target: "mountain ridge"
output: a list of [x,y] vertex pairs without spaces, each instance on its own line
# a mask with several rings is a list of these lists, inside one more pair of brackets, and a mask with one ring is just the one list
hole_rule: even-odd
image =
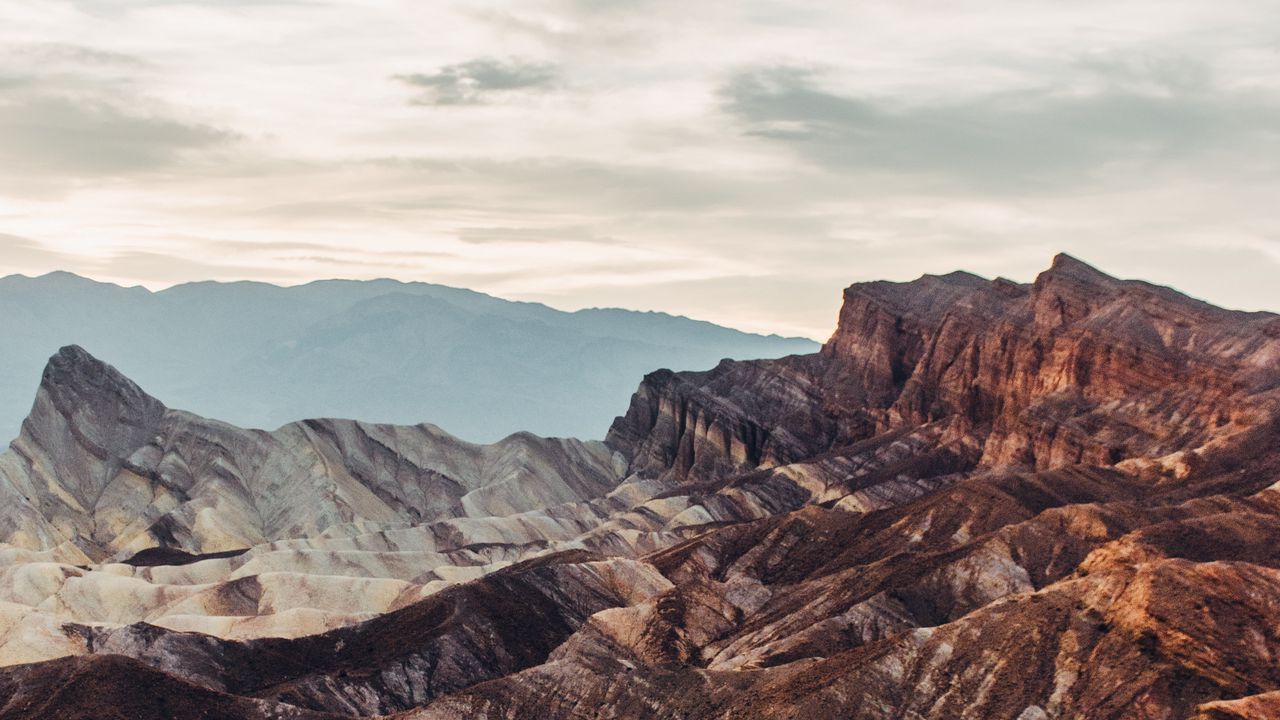
[[[402,429],[321,420],[295,428],[308,452],[283,455],[270,474],[301,468],[281,516],[331,507],[323,488],[378,491],[386,508],[427,508],[406,489],[445,500],[432,517],[332,515],[326,527],[286,522],[237,555],[139,563],[51,557],[80,525],[75,512],[48,513],[49,538],[35,526],[16,539],[53,550],[0,549],[0,661],[41,663],[0,670],[0,688],[23,682],[83,686],[100,678],[68,675],[72,656],[126,655],[110,693],[163,671],[169,694],[190,686],[217,693],[222,706],[409,720],[579,718],[584,708],[609,717],[752,718],[1007,718],[1011,720],[1264,717],[1280,708],[1280,633],[1280,316],[1217,309],[1163,287],[1116,279],[1065,255],[1030,284],[958,274],[850,286],[833,337],[815,354],[720,363],[708,370],[648,372],[602,443],[582,443],[594,465],[567,451],[578,445],[521,436],[523,451],[503,459],[560,458],[514,476],[462,472],[475,448],[418,430],[391,442]],[[57,434],[77,421],[47,400],[31,426],[47,438],[85,436],[98,447],[160,446],[186,464],[210,447],[219,448],[205,478],[226,488],[229,469],[248,466],[267,435],[169,412],[143,432],[84,414],[92,429]],[[0,489],[22,490],[0,512],[85,497],[70,480],[103,474],[34,470],[78,467],[73,442],[21,473],[0,455]],[[181,532],[135,534],[107,560],[121,560],[142,545],[193,549]],[[116,377],[68,349],[76,384]],[[480,487],[469,506],[450,482]],[[564,480],[585,466],[597,480],[583,484]],[[109,469],[124,451],[90,456]],[[157,410],[138,399],[136,417],[152,418]]]
[[[509,509],[525,501],[500,486],[523,474],[537,473],[547,490],[563,501],[594,497],[620,480],[611,453],[599,442],[541,438],[521,431],[490,445],[462,442],[433,424],[404,427],[331,419],[303,420],[273,431],[245,430],[167,407],[121,373],[76,345],[61,349],[48,363],[33,410],[8,452],[0,456],[0,476],[16,487],[37,488],[23,497],[40,496],[41,515],[70,543],[95,560],[130,555],[155,546],[201,555],[245,548],[266,541],[322,534],[330,525],[421,521],[479,512],[490,505]],[[254,483],[270,483],[276,493],[292,487],[288,504],[276,502],[269,514],[263,503],[274,498]],[[373,467],[395,474],[392,485],[373,476]],[[219,507],[241,503],[242,511],[225,517]],[[414,483],[428,483],[429,494],[414,497]],[[145,489],[145,505],[129,499]],[[319,482],[321,496],[306,488]]]
[[[812,350],[817,344],[803,339],[752,335],[677,316],[610,309],[566,313],[541,304],[514,302],[459,288],[397,281],[317,281],[290,288],[255,282],[184,284],[154,292],[142,287],[125,288],[64,272],[37,277],[11,276],[0,279],[0,302],[8,311],[0,320],[0,333],[10,340],[0,350],[0,434],[11,440],[30,401],[29,390],[46,358],[61,346],[77,344],[108,360],[173,404],[244,426],[273,429],[307,417],[344,417],[402,424],[430,421],[466,438],[485,443],[523,429],[558,436],[598,437],[612,416],[606,407],[624,403],[641,371],[660,365],[690,368],[709,366],[725,357],[765,357]],[[400,298],[401,312],[372,315],[368,303]]]
[[675,320],[684,320],[701,326],[738,333],[785,340],[806,340],[817,342],[811,338],[784,335],[779,333],[758,333],[723,325],[681,314],[657,310],[638,310],[616,306],[593,306],[570,310],[564,310],[539,301],[513,300],[466,288],[422,281],[407,281],[389,277],[363,279],[335,278],[322,278],[292,285],[286,285],[254,280],[209,280],[180,282],[158,290],[153,290],[143,285],[125,285],[96,279],[69,271],[56,270],[37,275],[13,274],[0,276],[0,282],[11,280],[38,281],[53,279],[75,282],[82,281],[98,286],[117,288],[138,294],[142,291],[150,295],[173,293],[179,294],[203,287],[272,288],[287,291],[292,289],[324,286],[363,285],[373,286],[386,285],[402,288],[428,288],[489,299],[511,304],[536,307],[564,314],[620,313],[632,315],[653,316]]

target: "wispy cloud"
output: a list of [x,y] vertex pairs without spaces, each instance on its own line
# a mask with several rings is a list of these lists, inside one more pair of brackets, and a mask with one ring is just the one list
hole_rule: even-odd
[[57,96],[34,93],[0,102],[0,162],[12,171],[40,174],[58,173],[68,177],[112,175],[163,168],[174,163],[185,153],[227,145],[238,139],[236,133],[209,125],[185,121],[143,108],[129,107],[102,98]]
[[171,168],[188,154],[225,147],[242,139],[238,133],[194,116],[148,93],[142,84],[150,71],[148,63],[134,55],[68,43],[45,42],[11,46],[0,53],[6,58],[7,71],[0,75],[0,162],[10,173],[69,181],[124,175]]
[[804,68],[772,67],[738,73],[719,90],[725,109],[740,122],[743,132],[793,149],[804,158],[838,171],[859,175],[905,175],[927,184],[942,181],[966,191],[1040,191],[1092,181],[1101,183],[1119,172],[1147,177],[1153,172],[1200,171],[1204,164],[1230,158],[1250,164],[1260,151],[1269,156],[1280,150],[1273,120],[1280,114],[1277,98],[1223,91],[1212,85],[1207,68],[1197,63],[1153,62],[1135,65],[1091,59],[1082,64],[1104,81],[1088,89],[1048,86],[948,100],[901,100],[844,94],[824,89],[819,72]]
[[0,233],[0,274],[9,274],[33,271],[43,271],[72,263],[76,259],[47,247],[31,239],[15,235]]
[[143,68],[149,65],[146,61],[134,55],[89,46],[59,42],[39,42],[19,45],[8,48],[4,54],[8,60],[41,67],[47,69],[51,66],[66,66],[120,68]]
[[393,78],[422,92],[412,99],[413,104],[439,106],[482,104],[524,93],[541,92],[555,88],[560,78],[559,70],[551,64],[516,60],[501,60],[490,58],[483,58],[444,66],[433,72],[397,75]]
[[554,243],[564,243],[594,245],[614,245],[620,242],[617,238],[597,235],[589,226],[554,226],[550,227],[476,227],[462,228],[457,231],[458,238],[468,244],[492,244],[515,243],[543,245]]

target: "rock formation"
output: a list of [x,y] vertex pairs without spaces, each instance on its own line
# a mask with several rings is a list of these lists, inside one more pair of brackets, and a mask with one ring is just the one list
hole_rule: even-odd
[[506,515],[599,496],[619,482],[622,460],[599,442],[544,439],[521,433],[489,446],[465,444],[433,426],[399,427],[335,420],[305,421],[272,432],[248,431],[169,409],[110,367],[72,345],[51,358],[23,431],[0,461],[0,474],[20,497],[14,499],[36,509],[18,515],[31,528],[4,539],[14,545],[36,551],[50,549],[50,532],[92,560],[121,559],[156,546],[200,554],[247,548],[268,541],[322,536],[396,523],[414,524],[451,517]]
[[[22,435],[0,462],[5,564],[0,572],[0,660],[0,718],[87,717],[89,696],[117,697],[127,683],[142,683],[173,703],[132,708],[130,717],[664,718],[1235,718],[1276,716],[1280,700],[1280,316],[1224,311],[1151,284],[1113,279],[1065,255],[1029,286],[960,273],[903,283],[865,283],[847,289],[837,331],[817,355],[723,363],[708,372],[649,374],[602,444],[514,436],[492,446],[466,445],[429,426],[406,428],[318,420],[267,433],[245,431],[168,409],[107,367],[72,348],[54,357]],[[210,716],[190,709],[200,696]]]

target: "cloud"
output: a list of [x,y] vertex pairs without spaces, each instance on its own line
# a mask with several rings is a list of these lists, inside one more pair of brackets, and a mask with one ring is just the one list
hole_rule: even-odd
[[394,79],[422,91],[412,102],[419,105],[442,106],[485,104],[499,98],[524,93],[551,90],[559,84],[560,72],[554,65],[527,61],[481,58],[458,64],[447,65],[432,73],[396,75]]
[[11,234],[0,233],[0,275],[4,275],[33,270],[41,272],[65,266],[73,260],[68,256],[50,249],[31,239]]
[[411,190],[416,200],[398,204],[399,210],[477,207],[476,192],[486,192],[485,201],[478,206],[498,210],[557,213],[569,211],[584,213],[683,213],[738,208],[749,202],[759,207],[788,203],[806,191],[801,188],[780,187],[751,176],[731,176],[705,169],[640,162],[629,159],[583,159],[563,157],[494,159],[479,157],[450,159],[420,157],[412,158],[389,158],[375,162],[378,168],[393,173],[383,181],[393,178]]
[[[456,238],[474,247],[501,241],[537,245],[536,241],[625,244],[628,239],[587,227],[592,220],[669,216],[751,210],[752,214],[787,211],[790,215],[815,188],[797,185],[791,176],[780,182],[744,174],[729,177],[709,169],[634,162],[629,158],[591,160],[568,157],[516,158],[414,156],[344,160],[264,173],[259,176],[230,177],[206,185],[208,195],[234,197],[239,203],[218,212],[269,224],[274,227],[306,228],[312,238],[340,231],[345,239],[376,229],[398,237],[405,227],[438,230],[437,237]],[[459,236],[458,228],[488,228],[468,231]]]
[[462,242],[472,244],[517,243],[546,244],[551,243],[572,243],[594,245],[614,245],[619,243],[619,239],[609,236],[601,236],[593,232],[592,228],[580,226],[562,226],[543,228],[517,227],[473,227],[459,229],[457,235]]
[[196,258],[174,254],[141,250],[123,250],[91,263],[88,268],[90,273],[113,278],[125,278],[144,283],[167,283],[206,280],[236,280],[248,277],[260,277],[282,280],[292,279],[294,275],[289,269],[267,263],[255,264]]
[[441,251],[419,250],[382,250],[304,241],[282,241],[262,240],[254,241],[196,238],[189,240],[194,249],[226,253],[232,253],[237,256],[254,255],[272,255],[274,260],[301,260],[351,265],[380,266],[400,266],[411,260],[453,258],[455,254]]
[[1183,167],[1200,173],[1205,163],[1230,159],[1253,163],[1260,154],[1273,155],[1280,147],[1273,123],[1280,105],[1269,97],[1225,92],[1212,86],[1207,68],[1192,62],[1121,63],[1092,58],[1081,64],[1091,75],[1080,89],[1064,84],[953,99],[907,101],[840,93],[822,88],[820,71],[804,67],[774,66],[737,73],[718,90],[722,106],[746,134],[787,147],[813,163],[841,172],[875,177],[902,175],[916,182],[950,184],[971,191],[1015,191],[1051,189],[1088,180],[1104,182],[1116,172],[1129,178],[1157,169],[1167,173]]
[[116,67],[139,68],[147,67],[149,63],[134,55],[74,44],[49,42],[26,44],[9,48],[4,54],[10,58],[37,64],[46,68],[51,65],[65,65],[85,67]]
[[215,4],[207,0],[71,0],[72,4],[87,14],[98,17],[115,17],[155,8],[216,5],[235,9],[271,8],[278,6],[320,7],[326,5],[326,0],[216,0]]
[[[141,90],[139,79],[151,72],[150,64],[131,55],[79,45],[60,43],[39,43],[8,47],[3,53],[9,70],[0,77],[0,162],[12,176],[55,178],[67,182],[170,168],[191,153],[226,147],[242,138],[238,133],[189,116]],[[4,184],[11,189],[20,183],[9,182]]]
[[37,93],[10,99],[0,99],[0,161],[10,169],[28,173],[56,173],[72,177],[116,175],[161,168],[173,164],[186,152],[223,146],[237,139],[236,133],[209,125],[189,122],[166,116],[155,110],[125,107],[104,99],[88,97],[60,97]]
[[[657,67],[672,59],[663,52],[686,36],[695,38],[698,62],[715,62],[708,52],[712,47],[719,51],[734,44],[736,32],[750,28],[742,24],[743,17],[758,13],[768,4],[754,1],[731,3],[714,2],[692,3],[676,0],[529,0],[521,3],[470,3],[459,12],[500,32],[505,41],[533,40],[544,49],[575,60],[569,65],[577,71],[584,61],[603,67],[622,65]],[[793,4],[775,11],[779,17],[793,17],[798,12]],[[644,54],[626,55],[621,50]]]

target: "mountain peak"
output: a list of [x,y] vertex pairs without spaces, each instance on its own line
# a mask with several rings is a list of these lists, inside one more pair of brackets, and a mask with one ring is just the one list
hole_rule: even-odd
[[931,274],[925,274],[917,282],[929,280],[938,281],[950,285],[968,287],[976,287],[985,285],[989,282],[983,277],[971,272],[963,270],[956,270],[941,275]]
[[1119,282],[1116,278],[1101,271],[1089,264],[1066,253],[1059,253],[1053,258],[1050,268],[1040,274],[1036,282],[1037,286],[1041,285],[1043,281],[1054,279],[1061,279],[1090,284],[1113,284]]
[[[67,345],[50,358],[44,370],[35,405],[26,423],[27,429],[46,420],[43,416],[51,410],[91,436],[95,433],[115,434],[117,427],[147,427],[160,417],[166,409],[162,402],[152,397],[122,373],[78,345]],[[47,407],[42,399],[46,399],[53,407]]]
[[107,384],[137,387],[134,383],[113,367],[97,358],[79,345],[73,344],[62,347],[49,360],[42,376],[42,386],[77,389]]

